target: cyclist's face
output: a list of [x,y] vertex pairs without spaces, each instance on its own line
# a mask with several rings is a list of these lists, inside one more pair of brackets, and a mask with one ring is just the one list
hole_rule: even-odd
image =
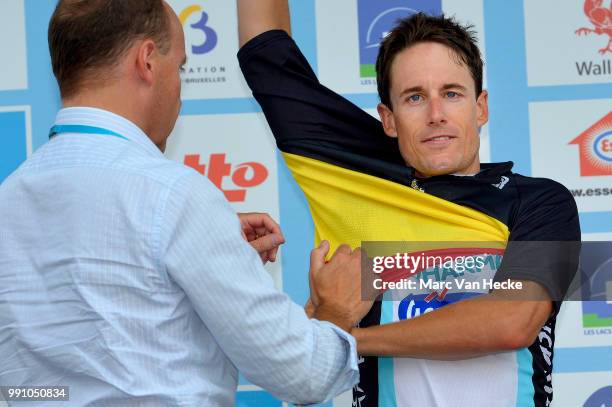
[[391,65],[390,98],[393,110],[381,104],[378,108],[387,135],[398,138],[400,151],[407,164],[415,168],[420,176],[431,176],[445,174],[471,174],[479,172],[479,128],[488,121],[487,91],[483,91],[476,99],[474,81],[467,66],[461,62],[453,50],[439,43],[427,42],[413,45],[397,54]]

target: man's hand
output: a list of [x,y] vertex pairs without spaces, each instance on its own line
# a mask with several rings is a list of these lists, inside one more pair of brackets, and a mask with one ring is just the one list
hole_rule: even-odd
[[264,264],[268,261],[275,262],[279,246],[285,242],[280,227],[268,214],[262,213],[239,213],[238,216],[241,224],[242,234],[246,241],[250,243],[253,248],[258,252]]
[[361,252],[359,248],[353,251],[346,245],[341,245],[333,255],[329,262],[325,263],[325,257],[330,249],[328,241],[322,241],[319,247],[311,252],[310,282],[311,290],[311,296],[306,307],[307,313],[320,320],[326,320],[335,324],[348,332],[371,308],[373,301],[369,300],[362,300],[361,283]]

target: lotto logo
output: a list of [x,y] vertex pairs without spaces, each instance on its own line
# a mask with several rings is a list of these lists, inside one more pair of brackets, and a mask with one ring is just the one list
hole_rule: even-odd
[[[194,169],[206,177],[225,194],[225,197],[231,202],[244,202],[246,198],[247,189],[261,185],[268,177],[269,171],[263,164],[256,162],[247,162],[239,164],[233,167],[231,164],[226,162],[226,154],[222,153],[210,154],[208,164],[200,164],[200,154],[185,155],[184,164]],[[234,185],[240,188],[232,189],[223,189],[223,183],[224,179],[229,176]]]

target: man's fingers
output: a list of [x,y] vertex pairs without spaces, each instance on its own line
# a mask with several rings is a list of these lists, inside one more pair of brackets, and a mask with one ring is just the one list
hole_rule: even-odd
[[257,231],[260,235],[268,233],[273,233],[282,234],[280,227],[273,219],[271,216],[265,213],[242,213],[244,214],[239,214],[240,220],[243,228],[250,228]]
[[260,254],[267,251],[278,248],[278,246],[284,243],[284,239],[281,235],[272,233],[258,238],[249,242],[256,251]]
[[261,260],[264,265],[267,264],[268,260],[267,252],[264,252],[259,254]]
[[275,232],[263,226],[262,227],[258,227],[254,228],[255,233],[259,236],[263,236],[270,233],[278,233],[276,234],[283,235],[280,233],[280,229],[278,232]]
[[324,266],[325,262],[325,258],[329,250],[329,241],[323,240],[318,247],[311,251],[310,262],[310,269],[312,273],[319,270]]
[[276,260],[277,255],[278,251],[278,247],[275,248],[269,251],[269,257],[270,261],[275,262]]
[[309,278],[310,297],[312,298],[312,301],[315,306],[318,304],[319,300],[317,289],[315,282],[315,274],[318,274],[325,264],[325,259],[329,251],[330,247],[329,242],[325,240],[320,242],[319,246],[311,251],[310,261]]
[[280,227],[277,222],[272,219],[272,217],[267,214],[263,214],[262,218],[261,219],[263,224],[262,226],[268,231],[274,233],[282,234]]
[[269,261],[274,262],[275,260],[273,253],[276,249],[272,249],[265,252],[266,260],[267,261]]
[[341,244],[336,250],[332,256],[332,257],[329,262],[334,262],[335,259],[340,258],[344,256],[350,256],[352,252],[351,247],[346,244]]

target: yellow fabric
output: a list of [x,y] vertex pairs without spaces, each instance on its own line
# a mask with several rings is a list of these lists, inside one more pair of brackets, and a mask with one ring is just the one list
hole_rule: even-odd
[[286,162],[293,175],[307,197],[315,229],[315,242],[317,246],[322,239],[329,240],[331,245],[330,253],[343,242],[353,247],[361,246],[362,241],[412,241],[419,242],[434,241],[457,242],[506,242],[509,234],[507,226],[494,218],[475,210],[452,203],[412,188],[362,173],[346,169],[317,160],[283,152]]

